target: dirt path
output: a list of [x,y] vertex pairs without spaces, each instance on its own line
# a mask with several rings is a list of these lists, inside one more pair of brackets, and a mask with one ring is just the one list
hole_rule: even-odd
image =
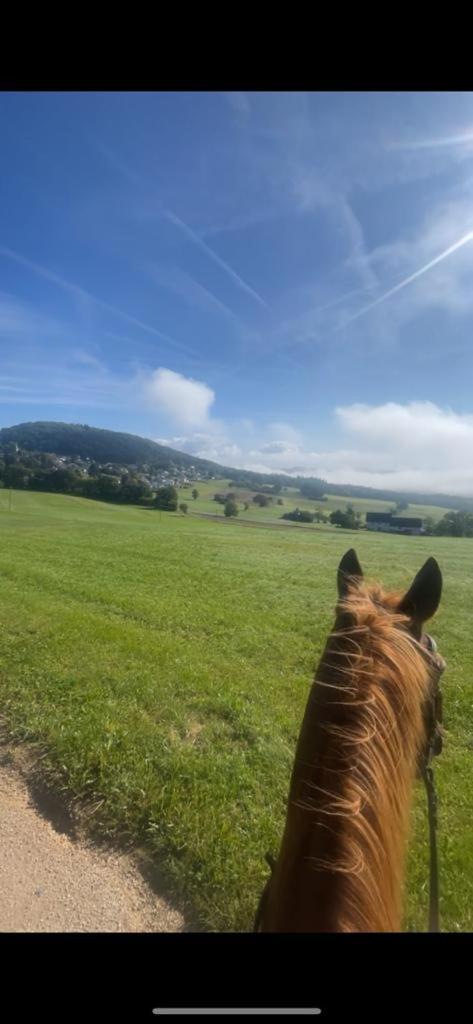
[[2,750],[0,760],[0,932],[173,932],[185,930],[183,918],[154,893],[129,855],[100,849],[85,841],[72,839],[51,822],[35,805],[26,781],[13,758]]

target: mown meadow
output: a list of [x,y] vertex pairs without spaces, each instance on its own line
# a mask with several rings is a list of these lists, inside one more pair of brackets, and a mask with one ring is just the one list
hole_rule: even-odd
[[[473,929],[473,645],[470,620],[473,597],[473,541],[466,539],[381,535],[323,527],[267,529],[197,517],[211,501],[208,491],[194,503],[186,491],[180,498],[189,502],[189,515],[110,505],[68,496],[17,492],[0,491],[0,710],[5,734],[19,743],[38,744],[44,754],[41,768],[58,791],[83,800],[94,829],[104,836],[130,840],[149,851],[168,893],[207,930],[249,930],[267,869],[263,854],[278,849],[296,740],[313,672],[333,620],[337,566],[344,551],[354,545],[367,575],[379,577],[386,586],[407,586],[428,555],[437,557],[444,575],[444,600],[430,628],[449,666],[443,681],[446,742],[437,766],[442,927],[450,931]],[[406,930],[426,930],[428,898],[428,846],[424,791],[416,791],[406,893]],[[266,508],[252,512],[261,524]],[[283,494],[286,507],[298,503]]]

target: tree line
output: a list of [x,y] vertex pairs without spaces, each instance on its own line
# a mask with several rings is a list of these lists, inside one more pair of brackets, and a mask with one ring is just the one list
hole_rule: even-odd
[[426,534],[436,536],[473,537],[473,513],[461,510],[457,511],[448,511],[438,522],[434,521],[432,517],[427,517],[424,524]]

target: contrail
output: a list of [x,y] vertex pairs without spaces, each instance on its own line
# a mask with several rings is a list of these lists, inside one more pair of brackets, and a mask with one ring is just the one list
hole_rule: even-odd
[[[179,229],[196,245],[203,251],[232,278],[239,288],[251,296],[259,305],[268,310],[271,309],[263,298],[241,278],[233,268],[228,264],[209,246],[174,212],[160,203],[161,211],[164,216]],[[132,183],[143,189],[144,185],[143,179],[121,161],[110,149],[102,144],[97,143],[99,150],[119,172]]]
[[389,148],[395,150],[415,150],[446,147],[460,145],[467,145],[473,143],[473,134],[472,131],[447,137],[440,137],[415,141],[397,142],[391,143]]
[[41,265],[34,262],[7,247],[0,244],[0,254],[13,261],[27,268],[36,274],[48,280],[79,298],[85,299],[106,310],[116,316],[148,333],[155,335],[193,356],[197,353],[180,342],[174,339],[148,324],[126,313],[114,306],[100,299],[74,283],[70,282]]
[[233,279],[239,288],[246,292],[264,308],[269,310],[270,308],[263,298],[252,288],[223,260],[184,222],[174,213],[171,210],[164,208],[164,213],[167,218],[184,233],[195,244],[203,251]]
[[407,286],[450,255],[468,243],[473,240],[473,231],[469,231],[456,242],[451,245],[437,256],[415,272],[379,297],[374,301],[360,310],[348,319],[340,326],[335,329],[335,333],[342,329],[381,303]]

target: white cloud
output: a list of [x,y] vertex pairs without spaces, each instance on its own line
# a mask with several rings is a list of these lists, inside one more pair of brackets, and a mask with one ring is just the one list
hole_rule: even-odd
[[289,423],[282,421],[276,421],[270,423],[267,428],[270,435],[271,441],[281,441],[290,446],[298,446],[302,443],[303,439],[301,432],[297,430]]
[[[263,472],[279,471],[290,475],[319,476],[332,483],[360,485],[391,490],[406,490],[414,492],[473,495],[473,414],[460,414],[428,402],[415,402],[404,405],[392,402],[377,406],[356,404],[335,409],[335,416],[346,437],[346,443],[332,449],[314,447],[288,424],[273,424],[260,431],[261,442],[258,448],[235,444],[222,427],[217,430],[160,440],[165,444],[226,465]],[[283,425],[287,430],[284,438],[282,429]]]
[[242,466],[243,453],[240,447],[222,435],[215,433],[196,432],[190,435],[165,438],[156,438],[157,443],[165,445],[192,455],[232,467]]
[[149,400],[166,414],[174,421],[189,427],[208,426],[210,409],[215,399],[215,393],[207,384],[185,377],[179,373],[165,368],[160,368],[152,373],[151,378],[145,383],[145,391]]
[[401,447],[409,447],[413,445],[417,451],[421,448],[436,458],[439,447],[466,442],[473,443],[473,414],[460,415],[450,410],[445,410],[428,401],[420,401],[403,405],[393,402],[386,403],[380,406],[371,406],[360,404],[336,408],[336,414],[346,429],[368,439],[373,446],[397,450]]
[[369,485],[444,493],[473,495],[473,414],[457,414],[449,409],[443,409],[430,402],[415,402],[404,405],[392,402],[379,406],[355,405],[337,409],[336,414],[343,427],[361,442],[361,449],[347,452],[342,465],[336,468],[336,479],[341,480],[344,472],[346,482],[363,483]]
[[75,361],[83,365],[95,368],[99,370],[103,369],[103,364],[95,356],[83,349],[76,349],[72,354]]
[[[457,414],[450,409],[443,409],[430,402],[413,402],[405,405],[392,402],[377,406],[357,404],[336,409],[336,418],[349,439],[348,445],[331,451],[314,451],[305,447],[298,450],[298,462],[304,474],[311,472],[334,483],[349,483],[395,490],[473,495],[473,414]],[[270,463],[286,461],[289,450],[270,457]],[[296,455],[293,447],[290,454]]]
[[280,454],[288,451],[288,445],[283,441],[274,441],[264,445],[261,447],[260,451],[265,454]]
[[389,315],[398,320],[409,319],[422,309],[443,308],[452,313],[462,313],[473,309],[471,243],[473,239],[473,204],[468,200],[440,206],[410,239],[399,240],[394,243],[380,247],[371,254],[369,262],[379,267],[385,280],[394,280],[394,284],[371,302],[359,308],[348,316],[342,314],[339,327],[343,328],[386,301],[389,305]]

